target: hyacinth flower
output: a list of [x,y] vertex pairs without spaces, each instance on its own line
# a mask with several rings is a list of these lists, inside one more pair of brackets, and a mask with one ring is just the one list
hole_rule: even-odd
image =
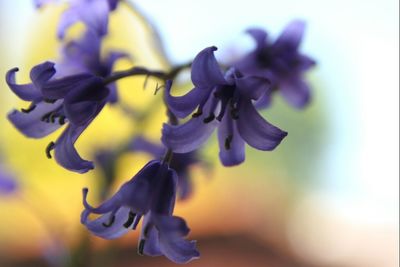
[[[64,76],[81,73],[90,73],[97,76],[105,78],[111,75],[115,62],[120,59],[125,58],[130,58],[129,54],[119,51],[110,51],[103,59],[101,55],[101,46],[103,38],[92,31],[88,30],[77,40],[73,40],[64,45],[61,52],[62,54],[62,59],[58,65],[58,71],[61,76]],[[117,88],[115,83],[110,83],[108,87],[110,91],[108,102],[112,104],[118,102],[118,95]]]
[[197,110],[187,122],[177,126],[164,124],[162,132],[162,143],[176,153],[186,153],[197,149],[207,140],[214,130],[218,127],[219,157],[224,166],[232,166],[242,163],[245,158],[245,143],[259,150],[274,150],[280,143],[287,133],[269,123],[258,113],[253,105],[253,101],[257,100],[270,89],[269,80],[255,75],[245,75],[232,68],[223,75],[214,55],[215,47],[209,47],[200,52],[193,61],[191,74],[191,78],[195,88],[185,95],[177,97],[170,95],[171,83],[166,84],[166,101],[170,110],[178,117],[183,118],[187,116],[197,108]]
[[[311,96],[310,88],[303,76],[311,68],[315,65],[315,61],[310,57],[299,52],[299,48],[302,40],[305,28],[305,21],[294,20],[287,26],[279,37],[273,42],[269,41],[267,33],[264,30],[255,28],[247,31],[255,41],[256,45],[255,49],[234,65],[237,69],[246,74],[255,75],[262,75],[271,80],[273,91],[278,90],[287,102],[295,108],[304,108],[310,102]],[[262,99],[258,103],[260,107],[269,105],[272,91],[263,95]]]
[[[59,39],[64,39],[67,30],[73,25],[79,22],[83,22],[90,30],[94,31],[97,35],[101,36],[105,36],[108,31],[109,12],[115,10],[119,1],[117,0],[69,0],[69,8],[64,11],[61,16],[57,31],[57,35]],[[37,8],[41,8],[43,5],[54,2],[59,2],[56,0],[34,0],[34,3]]]
[[[203,163],[200,158],[197,151],[190,151],[192,152],[178,154],[174,154],[170,163],[170,167],[177,172],[178,180],[178,197],[180,200],[184,200],[188,199],[191,195],[193,190],[192,180],[190,176],[190,168],[195,165]],[[143,137],[139,136],[134,139],[129,146],[129,149],[135,151],[142,151],[147,153],[151,155],[155,158],[161,158],[166,152],[165,147],[160,144],[156,144],[149,141]]]
[[87,73],[73,75],[57,79],[51,79],[56,73],[54,63],[49,62],[45,62],[32,68],[30,75],[32,83],[28,84],[17,84],[15,80],[15,75],[19,68],[12,69],[6,73],[6,81],[11,90],[19,97],[23,100],[31,102],[29,108],[25,109],[11,111],[8,115],[8,118],[15,127],[24,135],[31,138],[43,138],[56,130],[66,124],[68,124],[59,138],[55,142],[51,142],[46,149],[47,156],[51,158],[50,150],[54,150],[54,155],[57,162],[65,168],[76,172],[83,173],[93,169],[93,163],[81,158],[74,146],[77,139],[103,108],[107,101],[109,90],[106,86],[103,79]]
[[[196,241],[189,241],[184,238],[190,231],[183,219],[172,215],[175,203],[177,180],[177,174],[173,169],[169,168],[167,163],[153,160],[146,165],[129,181],[122,185],[118,191],[109,199],[96,208],[92,207],[86,200],[88,189],[83,189],[83,203],[85,208],[81,215],[81,221],[87,228],[91,232],[95,235],[107,239],[115,239],[127,233],[131,230],[135,230],[143,216],[142,228],[139,241],[138,252],[145,255],[154,256],[164,255],[171,260],[177,263],[185,263],[191,260],[199,257],[199,252],[195,249]],[[101,214],[98,218],[92,220],[88,219],[91,214]]]

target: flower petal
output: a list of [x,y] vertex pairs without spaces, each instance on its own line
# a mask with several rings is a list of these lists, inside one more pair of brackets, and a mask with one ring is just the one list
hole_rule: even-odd
[[311,99],[311,95],[310,90],[308,84],[299,78],[289,81],[283,81],[280,85],[280,92],[287,102],[293,106],[299,109],[301,109],[308,105]]
[[41,91],[44,97],[50,99],[58,99],[63,98],[70,92],[78,87],[82,87],[90,85],[95,80],[99,80],[92,75],[87,73],[83,73],[85,74],[80,74],[68,76],[63,78],[50,81],[45,84],[41,87]]
[[184,220],[178,217],[166,216],[158,216],[156,226],[159,231],[159,239],[161,252],[169,259],[173,262],[183,264],[195,259],[199,258],[200,255],[196,248],[196,241],[188,241],[183,238],[189,231]]
[[280,49],[286,49],[290,50],[295,51],[297,50],[301,42],[304,33],[305,27],[305,22],[301,20],[294,20],[288,24],[282,33],[275,42],[273,46]]
[[16,83],[15,74],[18,70],[18,68],[14,68],[10,70],[9,70],[6,75],[6,81],[11,90],[21,99],[27,101],[38,101],[42,98],[42,94],[38,88],[36,88],[34,84],[21,84],[21,85]]
[[270,89],[271,84],[269,80],[265,78],[254,76],[243,76],[245,77],[235,78],[236,86],[241,95],[245,96],[254,100],[256,100],[260,98],[263,94],[267,93]]
[[106,100],[109,94],[109,89],[103,85],[101,79],[94,78],[89,81],[80,85],[72,91],[65,97],[64,104],[64,109],[66,117],[70,120],[70,122],[76,125],[81,125],[85,123],[94,119],[104,106],[106,104],[105,100]]
[[[97,236],[101,237],[105,239],[114,239],[120,237],[132,229],[129,227],[124,227],[125,222],[128,220],[129,216],[130,209],[127,207],[120,207],[115,213],[111,212],[104,214],[98,218],[90,221],[87,216],[87,211],[85,210],[82,214],[82,222],[87,228],[91,232]],[[113,215],[115,219],[111,219]],[[113,222],[110,225],[110,220]],[[104,226],[108,224],[110,226]]]
[[203,116],[199,116],[201,117],[192,118],[185,123],[177,126],[173,126],[168,124],[163,124],[162,135],[162,141],[165,146],[172,149],[176,153],[186,153],[194,150],[198,148],[207,141],[207,140],[213,132],[218,123],[216,120],[208,123],[203,123]]
[[48,135],[56,130],[62,126],[58,123],[49,123],[42,121],[42,117],[46,114],[53,111],[61,106],[62,102],[61,99],[53,104],[50,104],[42,102],[37,103],[34,109],[28,113],[22,112],[15,110],[11,111],[8,115],[8,118],[10,121],[21,133],[30,138],[41,138]]
[[78,138],[87,127],[90,123],[90,121],[83,125],[77,126],[71,124],[66,128],[62,134],[58,139],[55,144],[54,149],[54,153],[56,161],[63,167],[69,170],[74,171],[80,173],[84,173],[94,168],[93,162],[82,159],[74,146],[75,143]]
[[184,118],[194,111],[196,108],[198,106],[205,101],[208,96],[210,95],[212,88],[204,88],[196,87],[191,90],[186,94],[182,96],[171,96],[170,92],[172,84],[170,81],[167,81],[165,90],[165,98],[169,108],[174,114],[180,118]]
[[261,51],[266,45],[267,37],[267,33],[265,30],[258,28],[252,28],[245,31],[255,40],[256,44],[256,51]]
[[192,65],[191,76],[192,81],[195,87],[203,88],[211,88],[217,85],[226,84],[226,82],[215,57],[213,52],[218,49],[214,46],[203,49],[198,55],[197,55],[193,61]]
[[37,65],[31,69],[30,76],[30,78],[35,86],[38,88],[40,88],[52,78],[56,73],[55,64],[52,62],[47,61],[43,63],[38,65]]
[[[241,163],[245,160],[245,143],[237,130],[236,122],[233,121],[229,116],[225,115],[222,120],[218,128],[219,152],[219,156],[221,161],[224,166],[233,166],[237,165]],[[229,138],[229,140],[226,139]]]
[[161,145],[156,144],[149,141],[145,138],[143,136],[139,136],[135,138],[134,138],[130,145],[129,144],[129,149],[135,151],[142,151],[151,154],[154,158],[159,158],[165,153],[166,149]]
[[256,110],[250,100],[243,100],[240,105],[239,112],[239,118],[237,121],[237,127],[240,134],[243,139],[251,146],[257,149],[262,150],[272,150],[276,148],[287,134],[287,133],[274,126],[266,121]]

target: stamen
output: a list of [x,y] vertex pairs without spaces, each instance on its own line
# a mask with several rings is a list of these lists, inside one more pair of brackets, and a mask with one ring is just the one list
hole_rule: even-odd
[[146,75],[145,78],[143,85],[143,89],[144,91],[147,87],[148,81],[150,77],[150,75]]
[[47,158],[51,159],[52,157],[50,152],[52,151],[50,150],[53,150],[55,146],[55,144],[53,141],[49,143],[45,150],[45,151]]
[[228,135],[228,137],[226,137],[225,142],[225,143],[224,145],[226,150],[230,150],[231,146],[232,138],[233,140],[233,136],[232,134]]
[[65,119],[66,117],[62,115],[59,117],[59,123],[60,125],[64,125],[65,123]]
[[145,244],[145,240],[143,239],[142,238],[139,242],[138,250],[138,254],[143,256],[144,255],[143,253]]
[[109,219],[109,221],[107,223],[103,222],[102,224],[103,226],[109,228],[107,227],[111,227],[115,220],[115,215],[112,215]]
[[36,107],[37,106],[33,104],[27,109],[21,108],[21,111],[24,113],[29,113],[35,109]]
[[214,113],[211,113],[208,117],[203,120],[204,123],[208,123],[214,120],[215,118],[215,117]]
[[163,85],[159,86],[157,82],[156,87],[154,94],[155,96],[158,92],[158,91],[166,87]]
[[52,124],[53,123],[55,122],[55,117],[57,117],[57,115],[53,112],[54,113],[50,113],[49,120]]
[[230,112],[232,119],[237,120],[239,117],[239,110],[236,108],[232,108],[230,111]]
[[136,215],[134,221],[132,225],[132,229],[135,230],[138,224],[139,223],[142,216]]
[[196,112],[192,114],[192,118],[196,118],[202,115],[203,113],[201,108],[199,107],[197,111]]
[[127,220],[124,224],[123,226],[126,228],[128,228],[133,224],[136,214],[130,211],[129,214],[129,216]]

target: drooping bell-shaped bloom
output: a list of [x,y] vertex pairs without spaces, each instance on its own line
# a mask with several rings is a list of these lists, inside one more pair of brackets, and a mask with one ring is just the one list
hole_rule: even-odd
[[[61,52],[63,57],[57,65],[58,66],[57,70],[59,75],[65,76],[82,73],[90,73],[96,76],[105,78],[112,74],[113,67],[117,60],[130,57],[127,53],[119,51],[111,51],[107,53],[105,57],[102,57],[101,50],[102,42],[103,38],[92,31],[87,31],[77,40],[73,40],[64,45]],[[118,99],[117,88],[115,83],[110,83],[108,87],[110,91],[108,102],[111,103],[116,103]]]
[[[297,108],[303,108],[309,103],[311,96],[310,88],[304,78],[304,74],[315,65],[315,61],[307,55],[300,53],[299,48],[304,34],[305,26],[305,21],[296,20],[291,22],[274,42],[269,41],[267,33],[264,30],[255,28],[247,31],[256,42],[256,48],[242,59],[234,64],[237,69],[243,73],[253,75],[260,75],[266,77],[272,81],[272,90],[278,90],[288,103]],[[259,106],[267,106],[270,102],[271,95],[270,92],[263,95],[259,102]]]
[[[136,228],[142,217],[144,217],[141,235],[139,242],[139,253],[154,256],[164,255],[176,263],[185,263],[193,259],[197,258],[199,254],[195,247],[195,242],[183,239],[190,232],[183,219],[172,215],[174,207],[176,194],[177,178],[176,172],[165,163],[155,160],[150,162],[145,166],[129,181],[122,185],[118,191],[109,199],[96,208],[89,205],[86,200],[88,190],[84,189],[84,199],[83,201],[85,208],[81,215],[81,221],[94,235],[107,239],[112,239],[117,238]],[[88,219],[90,214],[100,214],[100,217],[93,220]]]
[[[193,190],[192,179],[190,176],[190,168],[195,165],[204,164],[198,154],[198,151],[193,151],[186,153],[177,153],[173,155],[169,166],[177,172],[178,180],[178,195],[179,199],[183,200],[189,198],[191,195]],[[141,136],[137,136],[139,137],[134,138],[130,145],[129,144],[129,149],[135,151],[142,151],[150,154],[155,158],[161,158],[166,152],[166,148],[162,145],[153,143]]]
[[32,138],[42,138],[53,132],[67,123],[67,126],[56,142],[51,142],[46,150],[47,156],[51,158],[50,151],[54,149],[55,158],[58,163],[65,168],[76,172],[83,173],[93,168],[93,163],[81,158],[74,146],[77,139],[103,108],[107,101],[109,90],[104,83],[103,79],[88,73],[77,74],[57,79],[51,79],[56,73],[53,62],[45,62],[32,68],[30,75],[32,83],[28,84],[16,84],[15,75],[18,69],[14,68],[7,72],[6,77],[7,84],[14,93],[23,100],[31,102],[29,109],[13,110],[8,114],[8,118],[17,129],[26,136]]
[[[58,26],[57,33],[58,38],[63,39],[65,35],[67,30],[73,25],[79,22],[84,23],[88,29],[96,33],[97,35],[102,36],[106,35],[108,31],[108,27],[109,15],[110,11],[115,10],[119,1],[117,0],[68,0],[69,7],[62,13],[60,21]],[[34,0],[34,3],[37,8],[41,8],[42,6],[52,2],[60,2],[56,0]]]
[[200,52],[193,61],[191,76],[195,88],[183,96],[175,97],[170,95],[171,81],[166,86],[166,101],[170,109],[176,116],[183,118],[187,116],[197,108],[197,112],[186,123],[176,126],[164,124],[163,130],[162,141],[166,147],[170,148],[177,153],[186,153],[197,149],[207,140],[214,130],[218,127],[219,151],[220,161],[226,166],[231,166],[239,164],[245,160],[245,143],[259,150],[273,150],[280,143],[287,133],[267,122],[256,110],[252,103],[270,90],[270,84],[268,80],[256,75],[245,75],[234,69],[229,70],[223,75],[214,55],[215,47],[209,47]]

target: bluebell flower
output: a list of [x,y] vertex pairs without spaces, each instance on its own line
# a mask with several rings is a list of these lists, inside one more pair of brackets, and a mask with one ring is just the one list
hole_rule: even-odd
[[[117,6],[119,0],[69,0],[69,8],[64,11],[61,16],[57,31],[57,35],[59,39],[63,39],[67,30],[73,25],[79,22],[84,23],[88,28],[93,31],[100,36],[103,36],[107,34],[108,30],[109,13],[114,10]],[[34,0],[34,3],[37,8],[41,8],[42,6],[51,2],[59,2],[56,0]]]
[[[81,215],[81,221],[94,235],[107,239],[112,239],[117,238],[136,228],[143,216],[142,230],[140,236],[138,248],[139,253],[154,256],[164,255],[171,260],[177,263],[185,263],[200,256],[195,247],[195,241],[189,241],[183,238],[189,233],[189,229],[183,219],[172,215],[175,203],[177,180],[176,172],[165,163],[159,161],[153,160],[145,166],[129,181],[122,185],[116,194],[96,208],[89,205],[86,200],[88,189],[83,189],[83,202],[85,209]],[[91,213],[96,214],[100,214],[100,217],[90,221],[89,217]]]
[[[62,49],[62,60],[56,65],[58,66],[57,71],[61,76],[65,76],[82,73],[90,73],[96,76],[105,78],[111,75],[115,62],[120,59],[125,58],[131,58],[127,53],[120,51],[111,51],[107,53],[105,57],[102,57],[101,52],[102,37],[97,35],[92,31],[86,31],[80,39],[69,41]],[[108,87],[110,91],[108,102],[112,104],[118,102],[118,95],[117,88],[115,83],[110,83]]]
[[[198,154],[198,151],[192,151],[187,153],[174,154],[170,163],[170,167],[177,172],[178,180],[178,196],[181,201],[187,199],[191,196],[193,189],[192,180],[190,176],[190,169],[191,167],[199,164],[203,164]],[[155,158],[161,158],[166,152],[166,148],[161,145],[153,143],[149,141],[143,137],[139,136],[134,139],[129,146],[129,149],[135,151],[142,151],[150,154]]]
[[107,101],[109,90],[104,84],[103,79],[87,73],[78,74],[65,77],[58,79],[52,79],[56,72],[53,62],[45,62],[32,68],[30,75],[32,83],[28,84],[17,84],[15,80],[15,75],[19,68],[12,69],[6,73],[6,81],[11,90],[19,97],[23,100],[31,102],[29,108],[20,111],[14,110],[8,114],[8,118],[15,127],[24,135],[31,138],[41,138],[53,132],[65,124],[68,125],[56,142],[51,142],[46,150],[47,156],[51,158],[50,151],[54,149],[55,158],[58,163],[65,168],[76,172],[83,173],[93,168],[93,163],[81,158],[74,146],[77,139],[103,108]]
[[200,52],[193,61],[191,74],[191,78],[195,88],[183,96],[175,97],[170,95],[171,83],[166,84],[166,101],[170,109],[176,116],[183,118],[187,116],[197,108],[197,110],[186,123],[176,126],[164,124],[162,132],[162,141],[166,147],[170,148],[176,153],[186,153],[197,149],[207,140],[214,130],[218,127],[219,151],[219,157],[224,166],[231,166],[239,164],[245,160],[245,143],[259,150],[273,150],[280,143],[287,133],[272,125],[263,118],[256,110],[252,103],[270,90],[270,84],[268,80],[256,75],[245,75],[234,69],[228,70],[224,77],[216,60],[214,54],[216,47],[209,47]]
[[[315,65],[315,61],[308,56],[300,53],[299,50],[305,28],[305,23],[299,20],[295,20],[290,23],[279,37],[273,42],[267,39],[267,34],[264,30],[255,28],[247,31],[254,39],[256,43],[256,48],[234,65],[237,69],[246,74],[263,76],[272,81],[272,90],[278,90],[288,103],[297,108],[304,108],[309,102],[311,97],[310,88],[303,76],[309,69]],[[271,91],[263,95],[258,104],[260,107],[269,105],[271,98]]]

